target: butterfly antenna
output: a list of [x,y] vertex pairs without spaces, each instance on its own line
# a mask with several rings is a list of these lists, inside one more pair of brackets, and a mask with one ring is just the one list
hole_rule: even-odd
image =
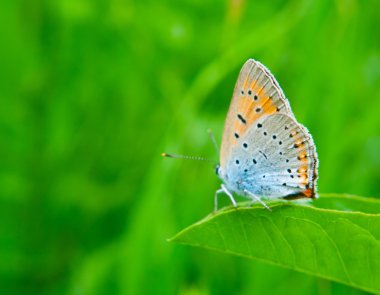
[[192,156],[180,155],[174,154],[162,153],[161,156],[171,158],[183,159],[192,160],[204,161],[211,162],[215,162],[211,160],[203,157],[197,156]]
[[219,148],[216,142],[215,137],[211,129],[208,129],[207,131],[209,135],[210,139],[212,142],[216,151],[218,156],[219,156],[220,152]]

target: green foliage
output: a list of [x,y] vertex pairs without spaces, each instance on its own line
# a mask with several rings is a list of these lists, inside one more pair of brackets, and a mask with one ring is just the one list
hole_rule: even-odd
[[[220,251],[226,253],[252,258],[332,280],[375,293],[380,293],[380,227],[380,200],[373,199],[335,195],[320,198],[327,201],[319,202],[318,208],[312,206],[298,205],[289,202],[272,205],[272,213],[261,206],[232,208],[216,212],[178,233],[172,240],[173,241]],[[346,207],[347,211],[334,210],[332,204]],[[321,203],[329,205],[328,209],[320,207]],[[356,211],[359,207],[363,211]],[[374,209],[378,213],[373,215]]]
[[[273,0],[269,1],[227,0],[140,1],[122,0],[10,0],[0,2],[0,158],[0,294],[166,294],[287,294],[290,288],[294,295],[364,294],[351,287],[267,264],[166,242],[166,238],[213,210],[213,194],[220,184],[210,164],[160,158],[162,152],[206,156],[219,161],[205,131],[211,127],[219,143],[232,92],[240,67],[250,57],[265,64],[278,79],[298,120],[310,130],[316,143],[320,162],[318,187],[321,192],[351,193],[366,196],[379,196],[380,170],[380,49],[378,0]],[[345,210],[353,206],[342,200],[330,201],[330,205]],[[372,205],[370,210],[377,214],[377,205]]]

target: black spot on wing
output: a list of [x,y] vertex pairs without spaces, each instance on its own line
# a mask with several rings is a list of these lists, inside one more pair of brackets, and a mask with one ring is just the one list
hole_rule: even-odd
[[258,152],[261,153],[265,158],[266,160],[267,158],[267,156],[264,152],[260,151]]
[[237,118],[244,124],[246,124],[246,120],[243,118],[241,114],[237,114]]

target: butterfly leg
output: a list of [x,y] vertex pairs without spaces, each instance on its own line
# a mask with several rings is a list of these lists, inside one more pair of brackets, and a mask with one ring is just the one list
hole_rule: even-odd
[[236,201],[234,200],[233,196],[230,191],[226,188],[224,184],[222,184],[220,189],[215,192],[214,204],[215,206],[214,211],[217,211],[218,209],[218,196],[220,193],[224,193],[229,197],[231,201],[235,208],[236,207],[237,207]]
[[272,211],[270,207],[261,200],[260,197],[259,197],[255,195],[249,191],[248,190],[244,190],[244,193],[248,195],[254,199],[252,200],[251,204],[255,201],[257,201],[261,203],[264,207],[270,211]]

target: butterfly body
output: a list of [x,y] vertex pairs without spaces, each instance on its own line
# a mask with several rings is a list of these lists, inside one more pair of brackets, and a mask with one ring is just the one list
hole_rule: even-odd
[[286,198],[317,198],[316,187],[318,160],[313,140],[307,129],[296,121],[289,104],[279,85],[267,68],[257,61],[250,59],[243,66],[236,84],[231,104],[227,116],[224,128],[220,159],[220,166],[217,170],[217,174],[222,180],[224,184],[221,189],[217,191],[215,203],[217,208],[217,194],[223,192],[228,194],[232,201],[232,192],[249,197],[264,204],[261,199]]

